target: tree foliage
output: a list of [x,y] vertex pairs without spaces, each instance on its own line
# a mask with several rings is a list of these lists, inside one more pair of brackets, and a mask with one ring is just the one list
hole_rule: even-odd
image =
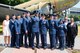
[[80,20],[80,16],[72,15],[70,15],[69,18],[74,18],[74,21],[79,21]]
[[30,0],[0,0],[0,3],[9,5],[14,6],[28,1]]

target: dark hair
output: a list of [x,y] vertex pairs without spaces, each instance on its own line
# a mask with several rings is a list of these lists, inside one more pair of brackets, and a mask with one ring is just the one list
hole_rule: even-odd
[[23,15],[25,14],[27,13],[23,13]]
[[12,14],[12,16],[17,16],[14,14]]
[[12,17],[17,15],[13,14],[12,15],[10,18],[10,19],[14,19]]
[[45,14],[41,14],[41,16],[47,16]]
[[35,10],[37,11],[33,11],[33,14],[39,14],[39,11]]
[[28,10],[26,13],[30,13]]

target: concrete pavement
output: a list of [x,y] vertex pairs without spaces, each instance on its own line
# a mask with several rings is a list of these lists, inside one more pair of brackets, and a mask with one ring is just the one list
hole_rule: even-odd
[[33,50],[29,48],[25,48],[21,47],[20,49],[12,48],[6,48],[0,53],[68,53],[68,51],[66,49],[62,51],[57,49],[54,50],[48,49],[45,50],[41,48],[42,49],[37,49]]
[[[20,49],[16,49],[16,48],[6,48],[1,52],[0,53],[68,53],[71,51],[67,50],[66,49],[62,51],[61,50],[55,49],[56,50],[46,49],[45,51],[44,49],[40,48],[40,49],[33,50],[31,48],[24,48],[24,47],[21,47]],[[75,40],[75,46],[74,46],[74,49],[80,49],[80,37],[77,36]],[[0,36],[0,44],[4,44],[4,39],[3,36]],[[49,38],[47,39],[47,42],[49,44]],[[48,36],[49,37],[49,36]],[[3,47],[3,46],[2,46]]]

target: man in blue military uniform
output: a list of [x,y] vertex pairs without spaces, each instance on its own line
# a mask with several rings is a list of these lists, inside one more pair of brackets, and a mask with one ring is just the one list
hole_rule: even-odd
[[16,16],[14,15],[12,15],[12,19],[11,17],[9,26],[11,33],[11,47],[14,47],[15,45],[15,41],[16,37],[15,34],[16,36],[15,31],[15,22],[16,18],[15,20]]
[[20,46],[23,46],[23,35],[25,34],[24,27],[24,20],[26,17],[26,13],[23,13],[22,18],[20,18],[21,22],[21,30],[20,41]]
[[[67,29],[65,32],[65,47],[68,48],[67,45],[68,47],[68,43],[67,40],[68,42],[67,33]],[[64,25],[66,26],[66,29],[69,22],[68,17],[65,17],[63,23],[64,21]]]
[[26,15],[27,15],[24,21],[24,25],[25,33],[25,46],[27,49],[28,46],[27,39],[28,37],[29,42],[29,46],[30,48],[32,43],[31,36],[31,23],[30,12],[27,12]]
[[61,20],[60,19],[58,28],[59,30],[59,40],[60,44],[59,42],[59,48],[62,50],[64,50],[65,46],[65,32],[67,28],[66,27],[63,23],[63,20]]
[[31,47],[32,42],[31,37],[32,39],[32,30],[31,32],[32,25],[32,21],[30,16],[30,12],[27,12],[27,16],[26,17],[28,21],[28,30],[29,42],[29,47]]
[[49,29],[50,41],[50,47],[52,50],[56,48],[56,27],[57,25],[55,19],[54,21],[54,16],[52,15],[50,16],[49,25]]
[[58,15],[55,15],[55,19],[57,27],[56,25],[56,48],[57,48],[59,44],[58,45],[59,37],[59,33],[58,28],[59,22]]
[[28,23],[29,20],[25,17],[24,20],[24,25],[25,37],[24,41],[25,43],[25,48],[28,48],[27,37],[28,39],[28,26],[29,28]]
[[47,20],[45,19],[45,15],[43,14],[41,15],[42,19],[40,21],[40,30],[41,38],[42,48],[46,49],[47,47],[47,33],[49,25]]
[[39,48],[39,22],[40,20],[38,14],[39,16],[39,12],[35,11],[35,16],[32,17],[32,49],[35,49],[34,43],[34,39],[36,35],[36,44],[37,42],[36,47]]
[[18,14],[17,19],[15,22],[15,26],[16,36],[16,48],[18,48],[19,50],[20,46],[20,40],[21,28],[21,16],[19,15]]

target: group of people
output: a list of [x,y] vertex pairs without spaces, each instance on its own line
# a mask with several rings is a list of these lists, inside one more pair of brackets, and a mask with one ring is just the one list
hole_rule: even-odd
[[[50,15],[50,18],[48,19],[47,20],[45,14],[41,14],[41,15],[40,17],[39,12],[35,11],[34,15],[32,16],[31,17],[30,12],[23,13],[22,17],[21,15],[12,15],[11,19],[9,15],[6,15],[6,18],[3,22],[3,29],[4,41],[4,45],[6,46],[15,47],[19,49],[20,47],[24,46],[25,48],[32,47],[30,48],[35,49],[35,47],[39,49],[41,47],[45,49],[48,47],[47,44],[47,32],[49,32],[49,37],[48,37],[50,40],[50,47],[52,50],[58,48],[62,50],[64,50],[64,48],[69,48],[73,49],[74,45],[75,40],[74,42],[76,36],[78,32],[78,28],[76,23],[74,23],[74,19],[72,18],[71,17],[70,22],[66,16],[64,19],[58,19],[58,16],[56,15]],[[35,36],[36,38],[36,45],[34,42]],[[40,36],[41,38],[41,46],[40,43]]]

